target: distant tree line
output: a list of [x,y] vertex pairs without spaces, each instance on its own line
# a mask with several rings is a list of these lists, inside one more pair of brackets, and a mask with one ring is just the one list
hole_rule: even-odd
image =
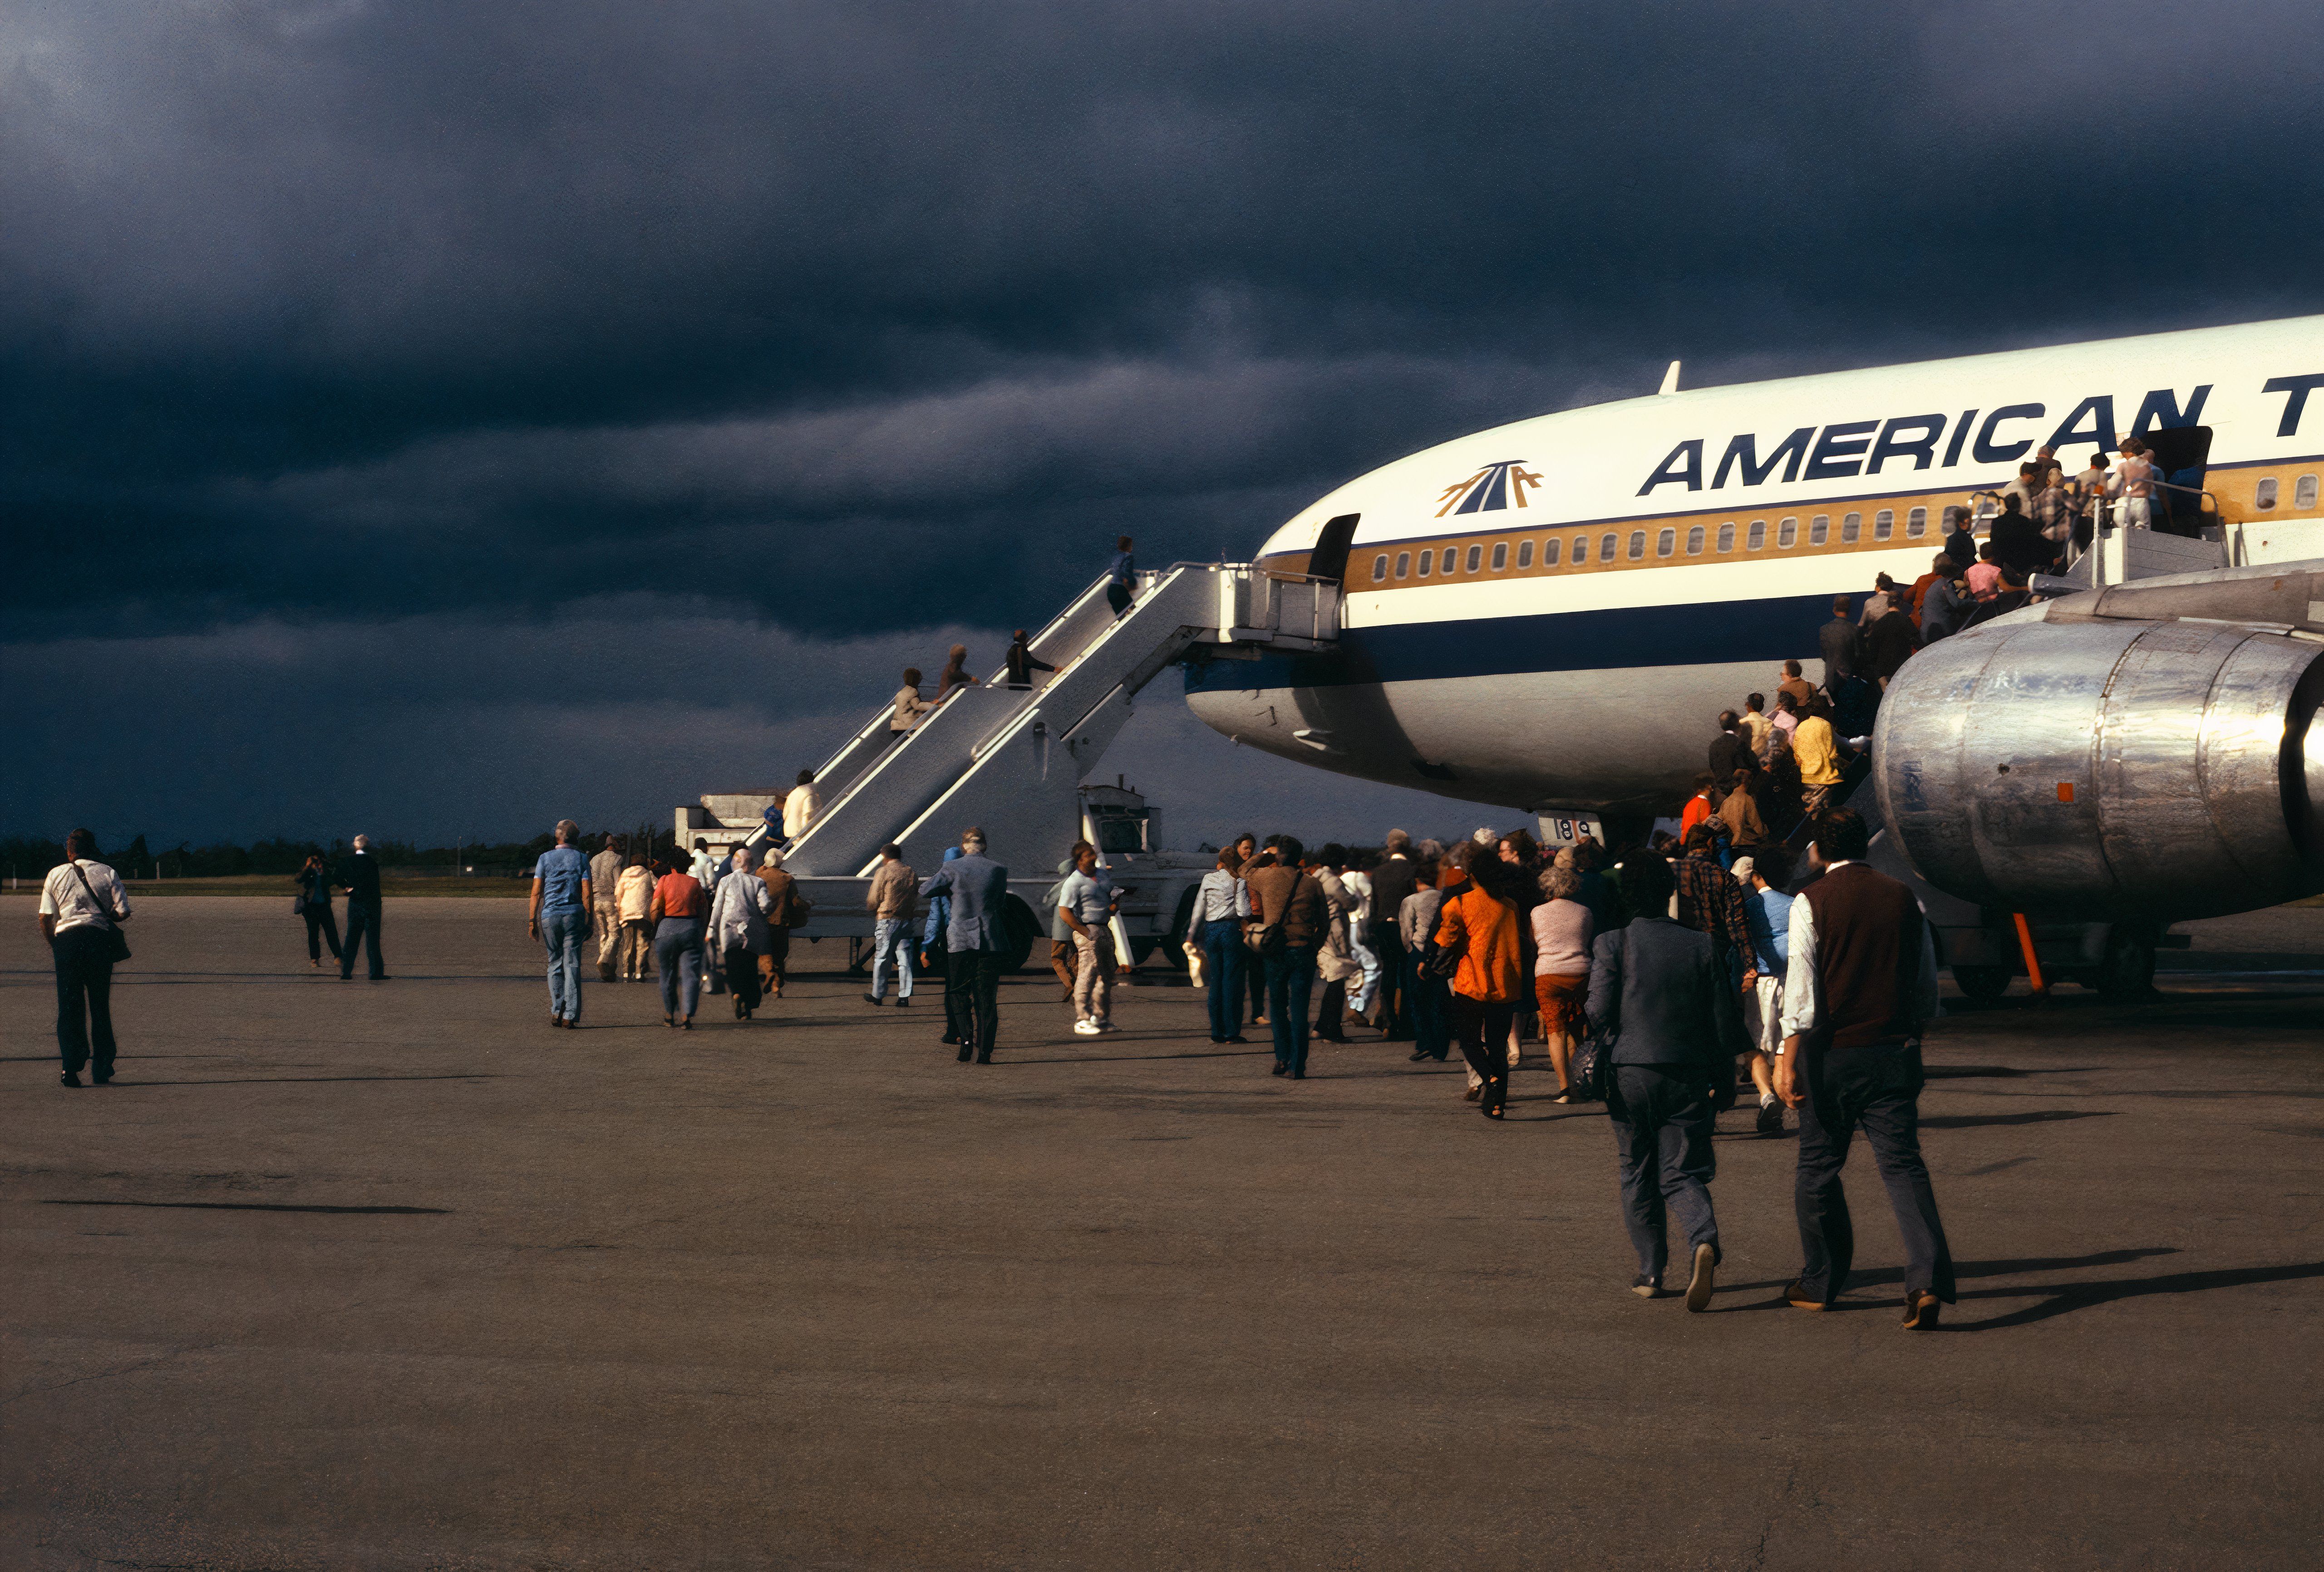
[[[334,864],[349,851],[346,840],[319,841],[275,837],[243,846],[224,842],[197,846],[186,842],[156,847],[147,835],[140,834],[121,848],[100,846],[97,856],[127,879],[208,878],[297,874],[309,855],[319,855]],[[371,850],[385,869],[449,872],[472,868],[476,876],[517,876],[530,869],[540,854],[554,845],[553,835],[545,833],[526,841],[422,846],[414,843],[373,838]],[[61,841],[18,837],[0,839],[0,866],[19,877],[40,875],[64,860]],[[609,832],[625,854],[668,856],[676,842],[672,831],[635,825],[626,828],[586,830],[580,844],[593,855]]]

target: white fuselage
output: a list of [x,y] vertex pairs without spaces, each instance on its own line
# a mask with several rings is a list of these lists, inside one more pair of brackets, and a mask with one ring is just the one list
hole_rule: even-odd
[[1538,417],[1452,441],[1385,466],[1326,495],[1272,534],[1259,560],[1281,571],[1305,571],[1329,520],[1358,515],[1347,560],[1342,648],[1326,655],[1216,663],[1189,672],[1189,704],[1206,723],[1243,743],[1351,775],[1526,809],[1608,809],[1667,803],[1702,766],[1716,714],[1756,690],[1773,698],[1785,658],[1819,680],[1818,633],[1836,595],[1867,595],[1880,572],[1908,587],[1932,568],[1946,508],[2015,479],[2020,462],[2048,443],[2070,476],[2127,436],[2178,428],[2208,428],[2206,522],[2315,518],[2324,456],[2324,318],[2306,318],[1655,395]]

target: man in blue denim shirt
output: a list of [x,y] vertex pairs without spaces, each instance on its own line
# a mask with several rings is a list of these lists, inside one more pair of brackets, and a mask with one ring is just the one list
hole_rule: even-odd
[[594,891],[587,860],[577,847],[578,825],[566,818],[556,827],[556,845],[537,860],[529,905],[529,925],[532,936],[545,942],[549,957],[547,974],[552,1011],[551,1027],[576,1028],[581,1007],[581,948],[589,932]]

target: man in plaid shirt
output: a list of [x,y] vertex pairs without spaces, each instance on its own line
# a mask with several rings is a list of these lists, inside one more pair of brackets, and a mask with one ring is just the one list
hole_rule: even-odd
[[1711,936],[1715,954],[1725,955],[1729,948],[1741,957],[1744,970],[1738,985],[1748,989],[1755,985],[1760,964],[1750,937],[1741,885],[1717,862],[1713,828],[1707,823],[1694,826],[1684,837],[1685,854],[1673,865],[1677,885],[1677,923]]
[[2042,487],[2030,497],[2027,510],[2052,555],[2052,564],[2072,537],[2076,499],[2067,486],[2061,472],[2053,468],[2042,476]]

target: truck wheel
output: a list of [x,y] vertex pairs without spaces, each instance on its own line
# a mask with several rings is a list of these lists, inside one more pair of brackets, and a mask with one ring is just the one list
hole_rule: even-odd
[[1999,998],[2006,993],[2014,975],[2008,967],[1997,966],[1968,966],[1956,964],[1951,969],[1955,982],[1965,996],[1974,1001],[1987,1002]]
[[1190,885],[1181,895],[1171,927],[1161,940],[1169,965],[1182,972],[1188,969],[1187,957],[1180,940],[1188,929],[1200,892],[1199,886]]
[[1003,924],[1007,947],[1001,953],[1004,970],[1014,971],[1023,968],[1038,939],[1043,937],[1046,930],[1022,898],[1012,892],[1007,896],[1003,910]]
[[2156,952],[2150,935],[2117,925],[2110,931],[2094,981],[2100,996],[2111,1002],[2134,1002],[2152,994]]

